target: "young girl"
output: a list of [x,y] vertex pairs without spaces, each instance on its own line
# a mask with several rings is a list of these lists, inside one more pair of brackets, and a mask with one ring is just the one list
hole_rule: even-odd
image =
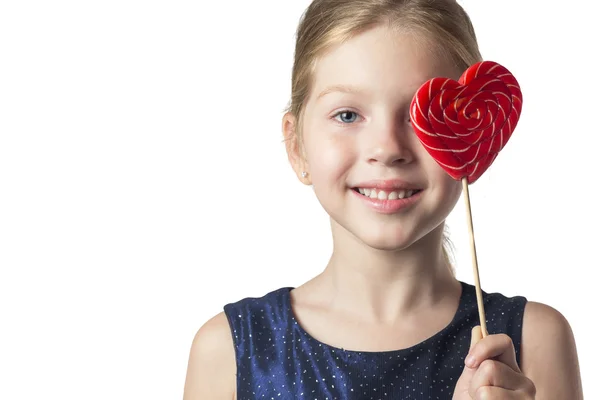
[[299,287],[274,290],[260,298],[246,298],[225,306],[223,311],[200,328],[192,344],[184,395],[185,400],[256,399],[517,399],[572,400],[583,399],[574,337],[566,319],[551,307],[519,297],[508,298],[498,293],[484,294],[489,337],[481,338],[474,287],[454,278],[443,244],[445,220],[461,196],[461,183],[450,178],[427,153],[412,130],[408,107],[418,87],[436,75],[458,79],[463,71],[481,59],[470,18],[454,0],[314,0],[299,25],[293,71],[291,104],[282,124],[289,160],[301,183],[312,186],[316,197],[330,216],[334,251],[323,272]]

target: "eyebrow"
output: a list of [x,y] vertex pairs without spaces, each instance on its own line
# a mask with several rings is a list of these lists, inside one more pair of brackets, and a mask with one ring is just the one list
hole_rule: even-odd
[[344,85],[338,84],[336,85],[332,85],[327,87],[317,96],[317,100],[323,97],[328,94],[336,92],[339,92],[353,94],[360,94],[364,92],[359,88],[355,86],[349,85]]

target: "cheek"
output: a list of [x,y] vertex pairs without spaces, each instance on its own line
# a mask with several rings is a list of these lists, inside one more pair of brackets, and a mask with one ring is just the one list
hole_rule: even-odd
[[448,190],[450,194],[451,192],[452,203],[456,203],[460,197],[462,193],[462,183],[453,179],[449,177],[447,177],[448,181]]
[[353,147],[349,140],[343,140],[327,138],[322,138],[319,140],[311,140],[307,150],[307,156],[311,171],[312,171],[313,179],[318,180],[328,180],[337,179],[346,174],[356,160],[356,155]]
[[462,192],[462,183],[455,180],[447,174],[445,170],[427,153],[426,157],[421,159],[422,164],[427,171],[430,185],[437,191],[444,194],[442,195],[454,204],[457,201]]
[[440,181],[440,192],[443,193],[444,203],[447,203],[449,208],[453,209],[459,199],[462,192],[462,183],[451,178],[447,173],[443,172],[439,177]]
[[440,182],[447,181],[446,177],[452,180],[452,179],[445,171],[429,154],[426,150],[421,148],[419,153],[419,159],[420,163],[425,170],[427,174],[430,178],[436,182]]

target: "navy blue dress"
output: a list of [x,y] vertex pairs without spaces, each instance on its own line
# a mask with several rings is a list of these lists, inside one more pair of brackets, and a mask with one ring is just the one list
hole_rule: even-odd
[[[291,310],[290,287],[282,288],[271,292],[260,298],[247,298],[224,306],[234,341],[237,364],[237,400],[269,399],[346,400],[366,400],[405,399],[424,400],[451,399],[456,383],[464,368],[464,360],[469,349],[471,329],[479,323],[475,289],[473,285],[461,282],[463,288],[458,309],[451,323],[437,334],[412,347],[395,351],[375,352],[350,351],[324,344],[312,337],[297,323]],[[527,299],[521,296],[508,298],[501,294],[483,292],[488,332],[492,334],[505,333],[512,338],[519,363],[523,312]]]

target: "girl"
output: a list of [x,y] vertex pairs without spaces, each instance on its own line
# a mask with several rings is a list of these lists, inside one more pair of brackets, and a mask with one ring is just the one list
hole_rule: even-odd
[[508,298],[498,293],[484,294],[489,336],[481,338],[474,287],[454,278],[444,247],[444,222],[461,195],[461,183],[450,178],[425,151],[411,128],[408,105],[419,86],[432,77],[443,76],[458,79],[462,72],[481,58],[471,22],[464,10],[453,0],[314,0],[305,13],[298,30],[292,81],[292,100],[282,124],[289,161],[302,184],[311,185],[320,203],[330,216],[334,251],[323,272],[299,287],[275,290],[261,298],[248,298],[226,305],[223,311],[200,328],[192,344],[184,395],[185,400],[332,399],[583,399],[573,333],[564,317],[551,307],[519,297]]

